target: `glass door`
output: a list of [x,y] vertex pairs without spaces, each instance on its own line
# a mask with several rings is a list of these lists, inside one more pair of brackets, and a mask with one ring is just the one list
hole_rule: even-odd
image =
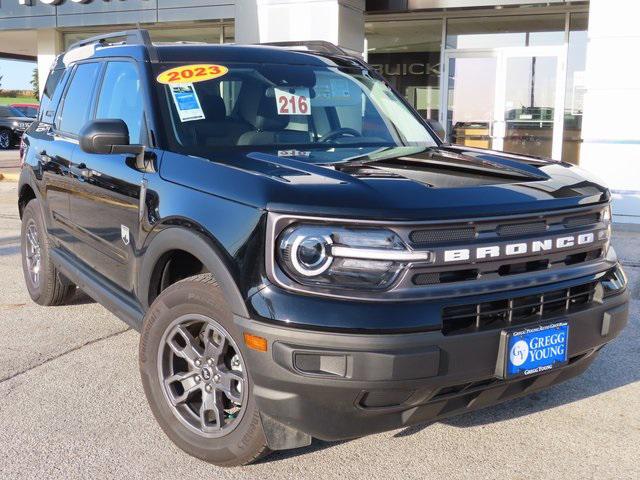
[[528,47],[524,48],[505,49],[501,52],[500,73],[501,84],[497,85],[499,94],[496,107],[504,121],[504,128],[498,133],[502,134],[502,150],[509,152],[560,159],[562,150],[564,72],[562,58],[562,47]]
[[475,52],[448,55],[445,62],[445,69],[443,77],[447,83],[445,90],[447,97],[441,101],[448,108],[442,109],[446,119],[440,121],[445,127],[448,142],[474,147],[496,149],[492,132],[496,120],[495,111],[498,56],[490,52]]
[[510,47],[484,51],[468,51],[446,52],[445,59],[447,90],[444,100],[446,118],[444,123],[449,141],[462,145],[485,148],[515,153],[560,159],[562,151],[563,107],[564,77],[563,47]]

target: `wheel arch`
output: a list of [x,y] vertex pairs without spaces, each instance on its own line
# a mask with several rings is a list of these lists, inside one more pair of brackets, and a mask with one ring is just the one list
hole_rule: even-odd
[[212,274],[217,281],[233,313],[248,317],[248,311],[242,294],[231,271],[230,262],[225,260],[221,250],[212,239],[203,233],[180,226],[170,226],[156,234],[144,251],[138,275],[138,295],[144,310],[148,309],[152,293],[151,288],[157,277],[159,264],[163,262],[167,254],[173,251],[181,251],[191,255],[201,262],[208,272]]
[[23,212],[28,202],[34,199],[40,199],[39,191],[36,187],[33,179],[29,172],[29,168],[23,168],[20,176],[18,190],[18,210],[20,219],[22,219]]

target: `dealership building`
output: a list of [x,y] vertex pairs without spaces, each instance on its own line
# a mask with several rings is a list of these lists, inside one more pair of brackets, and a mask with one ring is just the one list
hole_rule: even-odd
[[450,142],[549,157],[577,164],[601,178],[613,191],[615,221],[640,225],[640,62],[634,59],[640,49],[640,0],[543,1],[537,0],[89,0],[0,0],[0,57],[38,62],[41,87],[54,57],[75,41],[105,32],[141,26],[150,30],[153,41],[204,41],[212,43],[252,43],[299,40],[326,40],[366,57]]

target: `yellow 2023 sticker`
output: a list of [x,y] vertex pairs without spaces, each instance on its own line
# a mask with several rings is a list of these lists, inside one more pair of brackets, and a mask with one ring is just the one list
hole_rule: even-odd
[[171,84],[192,83],[214,79],[223,76],[228,72],[228,68],[224,66],[212,64],[195,64],[176,67],[165,71],[159,74],[157,78],[157,82],[164,84]]

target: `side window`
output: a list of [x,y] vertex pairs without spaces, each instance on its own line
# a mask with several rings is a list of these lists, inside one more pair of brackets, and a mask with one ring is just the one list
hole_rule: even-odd
[[77,66],[70,84],[65,96],[61,111],[56,122],[58,130],[67,133],[77,135],[80,130],[87,122],[89,118],[93,88],[99,71],[100,63],[85,63]]
[[141,91],[141,81],[136,66],[130,62],[109,62],[107,66],[99,97],[96,115],[96,119],[121,119],[127,124],[131,143],[146,143],[142,138],[144,117],[143,98]]
[[53,123],[55,116],[55,110],[64,90],[68,76],[68,70],[62,69],[52,70],[49,75],[45,85],[40,103],[39,117],[42,122],[49,123]]

